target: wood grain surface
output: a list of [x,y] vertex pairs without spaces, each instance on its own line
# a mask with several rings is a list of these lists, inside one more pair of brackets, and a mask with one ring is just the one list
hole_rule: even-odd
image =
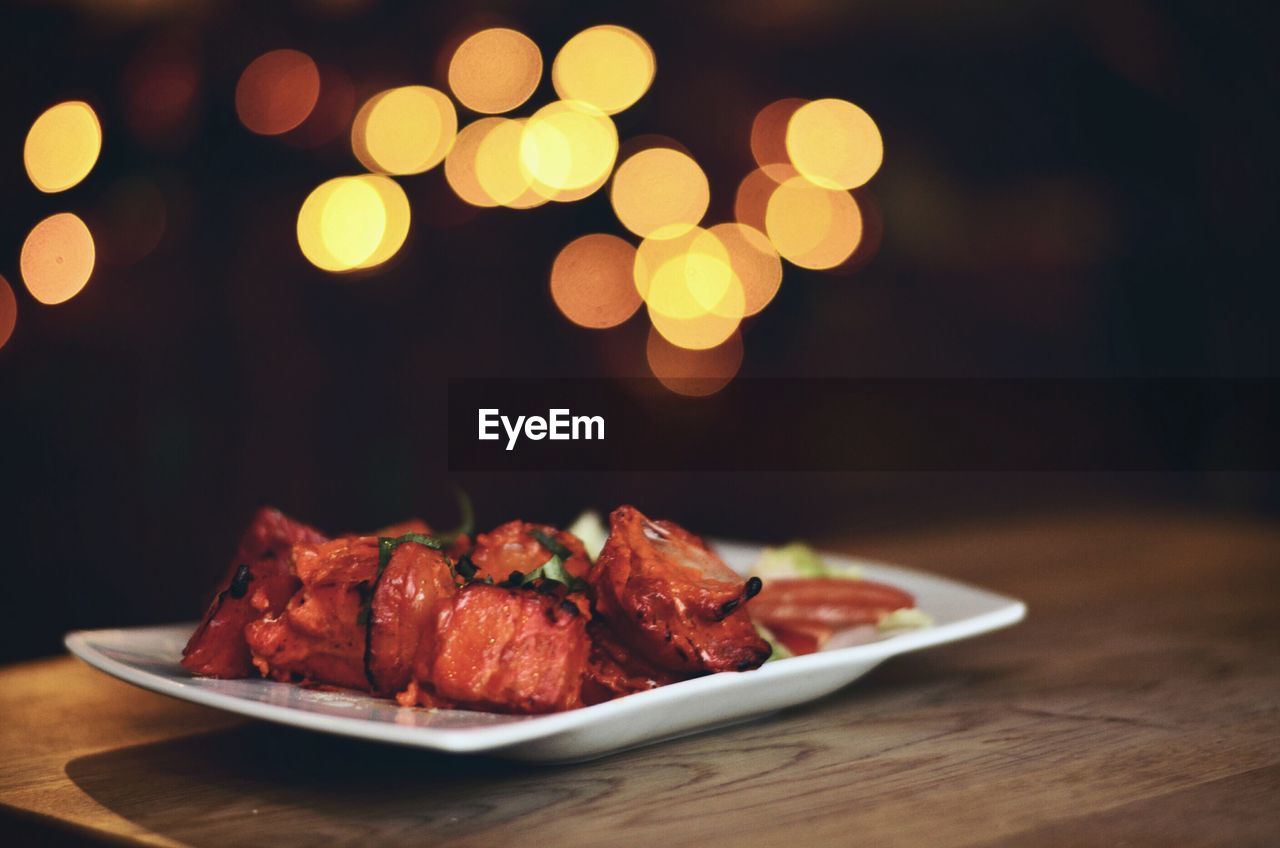
[[30,840],[58,836],[149,844],[226,845],[786,845],[986,846],[1023,845],[1276,845],[1280,836],[1280,530],[1258,522],[1179,513],[1130,511],[1054,516],[842,542],[843,550],[953,575],[1027,600],[1031,615],[1018,628],[891,661],[846,691],[767,719],[578,765],[550,767],[435,755],[249,722],[131,688],[64,656],[0,670],[0,827]]

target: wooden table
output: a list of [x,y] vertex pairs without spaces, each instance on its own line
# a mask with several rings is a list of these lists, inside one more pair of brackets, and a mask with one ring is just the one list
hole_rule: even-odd
[[904,845],[1275,845],[1280,832],[1280,530],[1258,522],[1183,514],[1128,511],[1042,518],[861,540],[847,549],[960,577],[1027,599],[1030,619],[1014,630],[892,661],[842,693],[761,721],[574,766],[546,767],[425,754],[249,722],[133,689],[62,656],[0,671],[0,799],[7,814],[0,827],[36,839],[50,834],[151,844],[510,845]]

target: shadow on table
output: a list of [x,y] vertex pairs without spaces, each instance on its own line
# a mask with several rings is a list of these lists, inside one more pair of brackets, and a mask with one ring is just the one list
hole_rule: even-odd
[[[574,767],[550,768],[480,757],[460,757],[343,739],[268,724],[250,724],[228,729],[72,759],[66,766],[66,775],[87,794],[117,814],[153,832],[195,845],[225,845],[251,838],[264,844],[339,842],[372,836],[407,837],[420,830],[463,837],[565,800],[564,793],[588,793],[587,781],[573,780]],[[539,787],[539,776],[556,775],[555,788]]]
[[[775,735],[791,725],[782,717],[767,719],[576,765],[548,766],[473,756],[456,756],[366,742],[259,723],[80,757],[66,764],[66,776],[98,803],[150,832],[193,845],[357,843],[374,838],[383,843],[465,843],[518,838],[540,844],[616,842],[624,838],[613,826],[672,795],[687,797],[714,784],[750,778],[746,771],[762,763],[740,757],[743,747],[778,745]],[[891,695],[899,687],[955,683],[954,670],[921,657],[910,657],[886,676],[881,669],[872,678],[896,682],[887,689],[865,683],[785,712],[797,718],[861,711],[863,699]]]

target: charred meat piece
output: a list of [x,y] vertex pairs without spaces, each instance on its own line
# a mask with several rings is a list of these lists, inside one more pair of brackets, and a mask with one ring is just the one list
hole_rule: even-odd
[[682,676],[658,668],[638,657],[623,645],[602,620],[593,618],[587,626],[592,645],[583,690],[583,700],[586,705],[592,705],[637,692],[655,688],[680,680]]
[[477,535],[469,556],[477,571],[474,578],[481,580],[489,578],[496,582],[507,580],[515,571],[525,575],[546,563],[558,549],[561,554],[568,552],[569,556],[563,557],[565,569],[572,577],[585,578],[591,566],[582,543],[577,537],[548,525],[528,523],[516,520],[501,525],[489,532]]
[[525,589],[509,589],[472,583],[459,591],[451,610],[442,617],[442,629],[430,679],[434,696],[467,708],[513,713],[549,713],[582,706],[582,687],[591,645],[586,630],[587,618],[572,601]]
[[632,506],[621,506],[610,515],[611,534],[588,578],[595,592],[595,609],[628,648],[660,669],[682,675],[758,668],[770,655],[770,645],[757,634],[745,605],[761,588],[758,577],[745,581],[720,560],[702,540],[671,522],[650,520]]
[[224,678],[239,678],[254,675],[254,668],[244,634],[246,624],[266,614],[279,614],[299,585],[289,568],[290,550],[295,543],[318,544],[327,538],[317,530],[287,517],[276,509],[265,507],[259,510],[241,539],[237,552],[211,605],[183,651],[182,665],[194,674]]
[[450,607],[456,589],[449,563],[440,551],[416,543],[404,543],[395,548],[372,593],[367,624],[367,648],[365,662],[368,680],[376,694],[390,696],[402,690],[410,683],[415,667],[429,668],[435,653],[440,614]]
[[350,536],[319,544],[297,544],[293,549],[293,569],[301,587],[279,615],[269,615],[250,623],[244,631],[255,664],[264,676],[285,681],[317,682],[358,689],[370,689],[365,669],[366,623],[360,619],[376,577],[379,551],[377,536]]

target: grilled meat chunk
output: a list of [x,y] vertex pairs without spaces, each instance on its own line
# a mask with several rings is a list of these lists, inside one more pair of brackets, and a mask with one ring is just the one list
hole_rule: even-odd
[[587,625],[592,644],[583,689],[583,702],[590,705],[669,684],[685,677],[656,667],[636,655],[622,644],[602,620],[593,618]]
[[378,539],[371,536],[350,536],[319,544],[298,544],[293,549],[293,570],[301,586],[280,614],[266,616],[249,624],[244,631],[255,664],[264,676],[286,681],[318,682],[359,689],[371,688],[365,671],[366,624],[359,619],[377,575]]
[[746,611],[746,603],[761,589],[759,579],[744,580],[719,559],[702,540],[670,521],[652,521],[633,507],[623,505],[610,514],[611,534],[588,579],[595,592],[595,610],[628,649],[660,669],[682,675],[758,668],[770,655],[769,644],[758,635]]
[[451,610],[443,616],[438,648],[430,674],[431,689],[436,697],[466,708],[512,713],[549,713],[582,706],[582,686],[591,645],[586,630],[587,617],[573,601],[526,589],[509,589],[473,583],[459,590]]
[[299,586],[289,567],[291,547],[297,543],[318,544],[327,538],[317,530],[287,517],[275,509],[265,507],[259,510],[240,541],[239,546],[219,589],[200,624],[183,650],[182,665],[194,674],[223,678],[242,678],[255,674],[244,632],[246,625],[262,616],[280,613]]
[[404,543],[395,548],[373,591],[368,622],[366,662],[367,677],[375,693],[388,697],[404,689],[410,683],[415,666],[429,667],[435,652],[441,614],[451,607],[456,588],[448,560],[440,551],[416,543]]

